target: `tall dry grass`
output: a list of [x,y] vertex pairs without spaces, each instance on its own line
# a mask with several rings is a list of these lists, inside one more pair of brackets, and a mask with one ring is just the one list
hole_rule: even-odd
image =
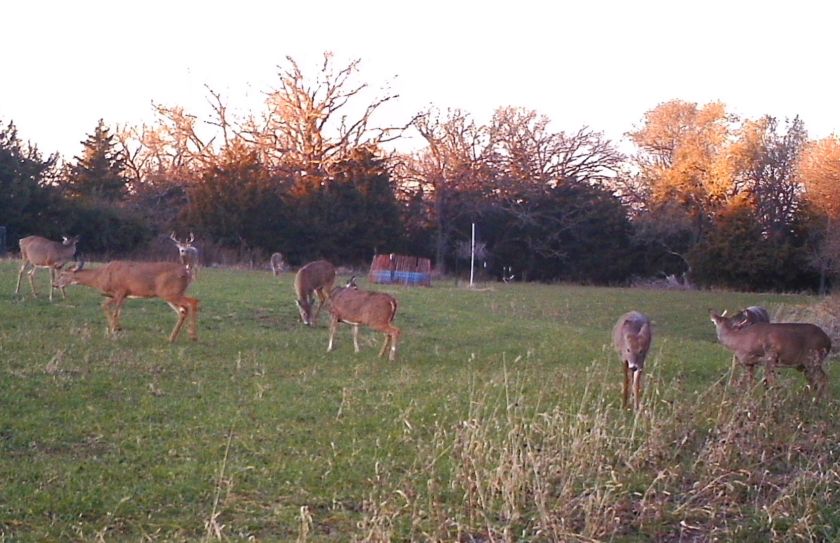
[[417,462],[407,474],[388,473],[385,467],[378,471],[357,538],[366,541],[473,541],[477,542],[650,540],[659,541],[827,541],[840,534],[840,483],[838,431],[840,426],[832,415],[838,403],[821,404],[802,394],[802,386],[768,390],[761,387],[748,391],[730,388],[726,377],[701,394],[683,394],[679,381],[662,382],[654,364],[643,411],[636,413],[620,409],[617,398],[606,398],[598,365],[591,367],[584,386],[571,381],[557,392],[568,399],[563,406],[541,411],[538,399],[528,397],[514,379],[471,392],[470,411],[456,426],[436,428],[430,440],[406,438],[406,446],[417,448]]

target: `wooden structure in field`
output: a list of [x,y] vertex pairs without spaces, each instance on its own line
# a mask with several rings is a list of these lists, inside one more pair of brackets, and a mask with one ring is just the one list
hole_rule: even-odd
[[369,275],[370,283],[389,284],[400,284],[412,286],[431,286],[431,264],[428,258],[399,255],[393,254],[375,255],[372,260]]

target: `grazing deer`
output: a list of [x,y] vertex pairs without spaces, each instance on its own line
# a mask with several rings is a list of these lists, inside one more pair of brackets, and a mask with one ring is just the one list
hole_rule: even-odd
[[[296,295],[296,304],[303,323],[308,326],[316,324],[322,306],[332,290],[336,274],[335,267],[327,261],[319,260],[307,264],[300,268],[295,277],[294,288]],[[312,316],[313,298],[313,292],[318,295],[319,303],[314,316]]]
[[57,282],[58,287],[79,284],[97,289],[108,298],[102,305],[106,318],[109,332],[113,334],[121,329],[120,316],[123,304],[127,298],[159,298],[167,302],[178,315],[178,320],[169,337],[170,343],[176,340],[185,321],[190,318],[190,338],[197,341],[197,315],[199,308],[199,300],[183,295],[191,281],[190,272],[184,265],[172,262],[147,262],[113,261],[97,269],[83,269],[83,262],[60,273]]
[[389,360],[394,361],[396,357],[397,343],[400,333],[400,329],[392,325],[396,315],[398,304],[394,297],[386,293],[359,290],[356,286],[353,276],[345,287],[334,289],[330,296],[331,325],[327,352],[333,351],[334,336],[338,328],[339,323],[343,322],[353,326],[353,339],[355,352],[359,353],[358,336],[358,325],[365,325],[375,330],[385,333],[385,340],[378,356],[382,357],[390,344]]
[[792,367],[804,372],[809,385],[818,394],[823,394],[827,384],[827,376],[822,367],[822,363],[831,349],[831,340],[822,329],[811,323],[777,323],[759,322],[740,328],[732,321],[736,318],[727,318],[710,310],[710,319],[714,323],[718,339],[726,348],[733,352],[738,361],[747,369],[750,385],[753,381],[755,366],[764,361],[765,366],[765,382],[773,386],[776,366]]
[[[34,298],[37,296],[33,278],[37,268],[48,268],[50,275],[50,287],[49,300],[52,301],[56,272],[62,268],[64,264],[73,259],[76,251],[76,246],[80,238],[79,236],[69,237],[63,236],[63,242],[57,242],[38,236],[29,236],[19,240],[22,264],[19,273],[15,294],[19,293],[22,276],[29,266],[28,278]],[[66,299],[65,290],[61,288],[62,297]]]
[[181,264],[185,266],[190,273],[190,278],[193,280],[197,280],[199,260],[199,256],[198,249],[192,245],[194,241],[194,236],[191,231],[188,241],[182,242],[175,237],[175,232],[173,231],[170,236],[170,238],[176,245],[179,251],[179,257]]
[[639,409],[643,388],[643,375],[645,360],[651,344],[652,336],[651,323],[648,317],[636,311],[631,311],[620,316],[613,329],[613,343],[624,367],[623,406],[628,408],[628,403],[632,380],[632,394],[635,408]]
[[274,275],[278,276],[285,270],[286,264],[283,256],[280,252],[276,252],[271,255],[270,262],[270,266]]

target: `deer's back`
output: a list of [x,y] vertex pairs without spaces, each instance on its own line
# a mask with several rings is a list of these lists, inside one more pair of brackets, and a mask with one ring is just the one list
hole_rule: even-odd
[[330,311],[341,320],[364,323],[373,322],[393,322],[397,309],[397,303],[395,298],[387,293],[366,291],[349,288],[345,288],[334,293],[331,299]]
[[182,264],[171,262],[151,262],[113,261],[102,268],[100,288],[104,293],[112,293],[118,291],[124,291],[127,296],[146,297],[162,297],[182,294],[189,284],[189,272]]
[[330,262],[323,260],[319,260],[307,264],[300,268],[295,277],[294,287],[297,294],[301,298],[319,288],[326,288],[327,292],[330,290],[334,282],[336,273],[335,268]]
[[64,246],[61,242],[56,242],[40,236],[27,236],[19,240],[19,245],[22,257],[35,264],[48,266],[58,264],[62,264],[68,260],[75,251],[75,245],[69,256],[62,253],[70,252],[68,247],[68,251],[61,251]]
[[798,365],[806,362],[812,358],[814,352],[820,352],[827,353],[831,348],[831,340],[823,330],[814,324],[806,323],[770,323],[760,322],[752,325],[736,334],[736,339],[744,338],[742,342],[734,342],[735,352],[750,352],[754,354],[778,354],[780,363],[788,365]]
[[650,328],[650,321],[648,317],[641,313],[636,311],[630,311],[620,316],[613,329],[613,342],[614,346],[617,351],[622,351],[625,346],[625,335],[629,333],[634,336],[638,336],[642,330],[645,324],[647,324],[646,333],[638,339],[645,345],[645,351],[649,346],[651,341]]

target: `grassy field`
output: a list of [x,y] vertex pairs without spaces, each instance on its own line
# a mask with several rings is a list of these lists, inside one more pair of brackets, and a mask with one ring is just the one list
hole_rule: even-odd
[[[326,353],[327,317],[313,330],[299,324],[288,273],[278,280],[267,271],[204,269],[189,292],[200,299],[199,341],[166,342],[176,316],[161,300],[128,300],[118,338],[107,337],[98,293],[84,287],[70,287],[66,300],[46,301],[46,271],[37,272],[41,296],[33,300],[27,286],[15,297],[16,261],[0,262],[0,541],[94,540],[501,541],[581,541],[830,540],[840,537],[840,422],[837,418],[840,371],[829,363],[830,399],[813,403],[798,372],[782,371],[779,388],[746,390],[730,387],[730,355],[717,342],[706,311],[761,303],[772,310],[815,302],[806,296],[612,289],[562,285],[489,284],[473,292],[443,281],[430,288],[379,288],[395,294],[401,304],[396,322],[403,332],[396,364],[376,357],[382,336],[363,331],[363,352],[354,354],[349,327],[340,329],[335,353]],[[620,408],[621,367],[608,343],[614,319],[629,308],[647,313],[655,323],[644,410],[638,415]]]

